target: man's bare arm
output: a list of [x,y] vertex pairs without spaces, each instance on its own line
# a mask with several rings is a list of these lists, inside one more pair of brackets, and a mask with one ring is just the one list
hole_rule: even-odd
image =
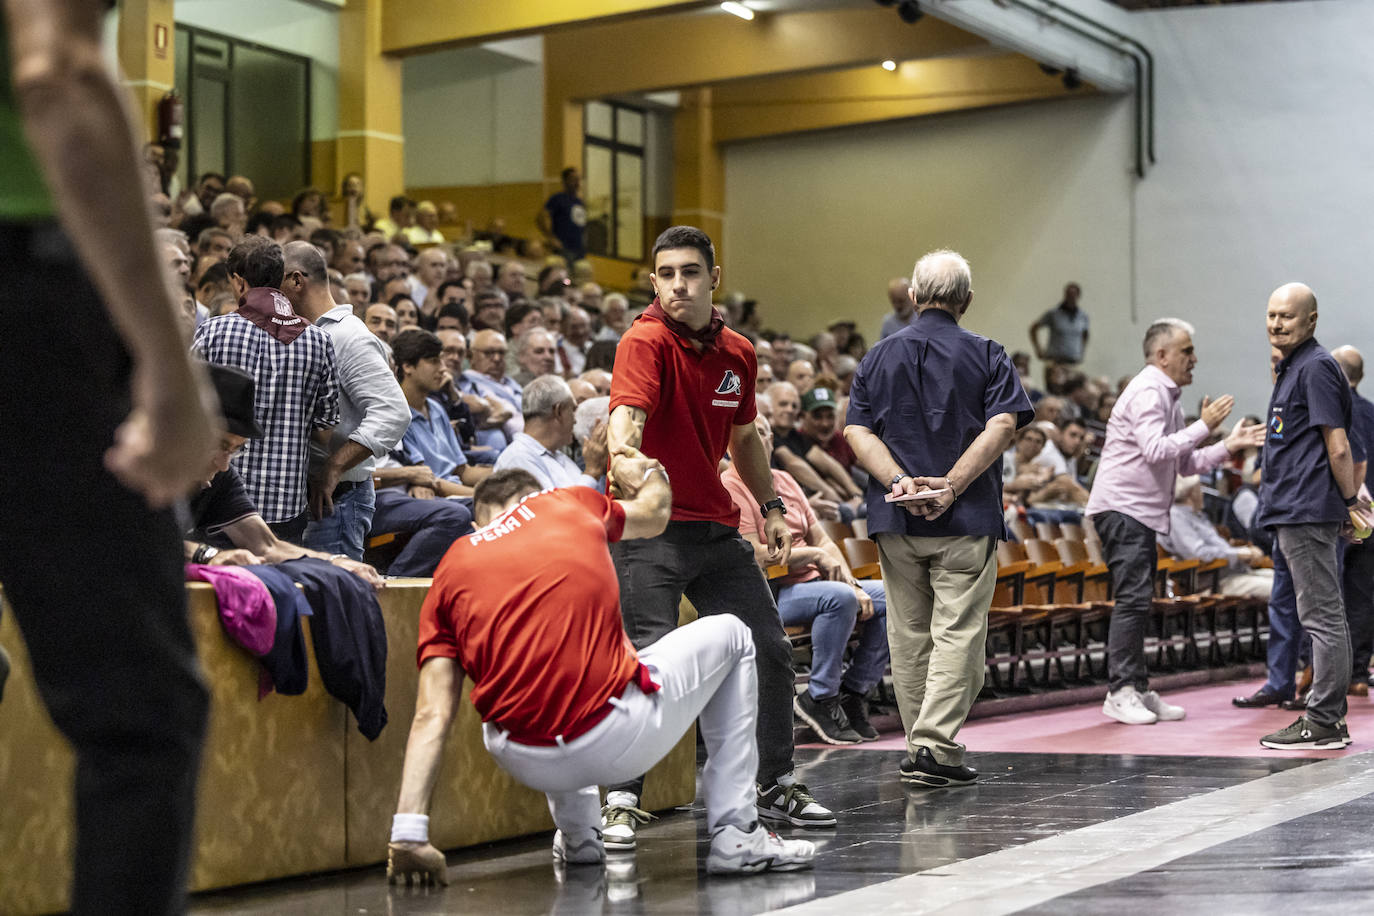
[[672,492],[666,471],[658,461],[644,456],[636,450],[622,454],[613,460],[612,465],[619,481],[619,500],[626,513],[625,525],[621,536],[621,540],[656,537],[664,531],[671,515]]
[[[749,491],[761,505],[777,498],[772,482],[772,475],[768,459],[754,422],[733,425],[731,430],[730,453],[736,468]],[[774,509],[768,513],[764,525],[765,543],[769,551],[769,563],[779,565],[788,565],[792,546],[792,538],[782,510]]]
[[613,493],[621,492],[615,476],[616,457],[637,454],[641,445],[648,414],[644,409],[627,405],[620,405],[610,413],[607,423],[607,450],[611,460],[607,476],[608,489]]
[[1343,499],[1348,499],[1357,494],[1358,484],[1355,475],[1355,465],[1346,432],[1342,427],[1321,426],[1332,475]]
[[[10,43],[13,87],[27,137],[42,170],[59,215],[134,362],[133,411],[117,432],[115,445],[106,453],[106,465],[127,485],[142,492],[154,505],[168,504],[191,488],[213,443],[213,393],[189,360],[176,307],[155,251],[126,97],[105,65],[100,45],[104,4],[93,0],[3,0]],[[91,202],[100,201],[100,219],[90,218]]]

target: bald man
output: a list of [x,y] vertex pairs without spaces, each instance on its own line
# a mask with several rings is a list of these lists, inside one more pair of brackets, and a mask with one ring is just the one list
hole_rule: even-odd
[[[1349,543],[1345,548],[1342,582],[1347,622],[1350,631],[1352,651],[1352,672],[1349,694],[1367,697],[1369,690],[1369,664],[1374,648],[1374,538],[1359,544]],[[1332,351],[1332,355],[1341,367],[1350,385],[1352,401],[1352,433],[1362,440],[1366,457],[1364,469],[1357,466],[1357,482],[1367,485],[1369,452],[1374,446],[1374,403],[1359,394],[1358,387],[1363,377],[1363,361],[1361,353],[1352,346],[1341,346]]]
[[1312,290],[1302,283],[1288,283],[1274,291],[1268,302],[1265,319],[1270,343],[1281,355],[1270,400],[1257,524],[1275,531],[1274,567],[1286,566],[1293,580],[1299,621],[1312,639],[1313,681],[1304,714],[1288,727],[1263,737],[1260,744],[1273,749],[1342,749],[1352,743],[1345,719],[1351,660],[1350,638],[1340,592],[1339,557],[1341,534],[1350,530],[1349,508],[1369,503],[1359,500],[1355,462],[1348,433],[1351,426],[1352,400],[1349,384],[1337,360],[1316,342],[1317,300]]
[[893,312],[885,317],[881,325],[880,339],[890,336],[909,324],[916,310],[910,296],[910,278],[898,277],[889,281],[887,293]]
[[398,320],[395,310],[389,305],[385,303],[378,303],[367,306],[363,319],[366,327],[373,335],[389,346],[398,330]]

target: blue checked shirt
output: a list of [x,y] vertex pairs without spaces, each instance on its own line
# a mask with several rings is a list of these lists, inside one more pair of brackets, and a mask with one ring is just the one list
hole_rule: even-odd
[[208,320],[195,333],[191,351],[208,362],[238,368],[253,376],[256,383],[255,418],[265,432],[264,438],[249,441],[242,455],[232,463],[243,477],[249,495],[267,523],[277,523],[296,518],[307,506],[308,447],[313,430],[331,428],[339,422],[340,408],[334,349],[328,333],[311,324],[291,344],[283,344],[245,318],[233,313]]

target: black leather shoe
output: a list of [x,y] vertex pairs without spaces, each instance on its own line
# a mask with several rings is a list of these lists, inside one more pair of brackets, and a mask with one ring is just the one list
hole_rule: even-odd
[[1242,708],[1260,708],[1272,706],[1282,706],[1286,701],[1276,694],[1268,692],[1262,688],[1249,696],[1233,698],[1232,702],[1235,707]]

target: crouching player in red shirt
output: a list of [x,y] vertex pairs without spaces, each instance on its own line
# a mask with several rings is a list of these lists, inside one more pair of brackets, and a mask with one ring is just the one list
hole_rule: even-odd
[[717,615],[688,624],[636,653],[621,628],[618,579],[606,544],[624,538],[650,538],[663,532],[670,513],[671,490],[661,464],[635,451],[616,459],[615,474],[622,498],[614,500],[586,487],[540,491],[536,479],[520,469],[495,473],[479,484],[473,498],[478,530],[456,542],[439,565],[421,612],[418,649],[419,689],[389,850],[388,877],[447,883],[445,856],[429,843],[427,814],[446,737],[453,721],[465,674],[475,682],[470,697],[482,718],[484,745],[502,767],[523,784],[546,793],[555,824],[553,859],[570,865],[604,862],[598,787],[640,775],[669,752],[697,717],[709,756],[702,772],[711,842],[706,869],[717,874],[809,867],[816,849],[811,842],[780,839],[758,823],[755,805],[757,679],[753,642],[748,627],[731,615]]

